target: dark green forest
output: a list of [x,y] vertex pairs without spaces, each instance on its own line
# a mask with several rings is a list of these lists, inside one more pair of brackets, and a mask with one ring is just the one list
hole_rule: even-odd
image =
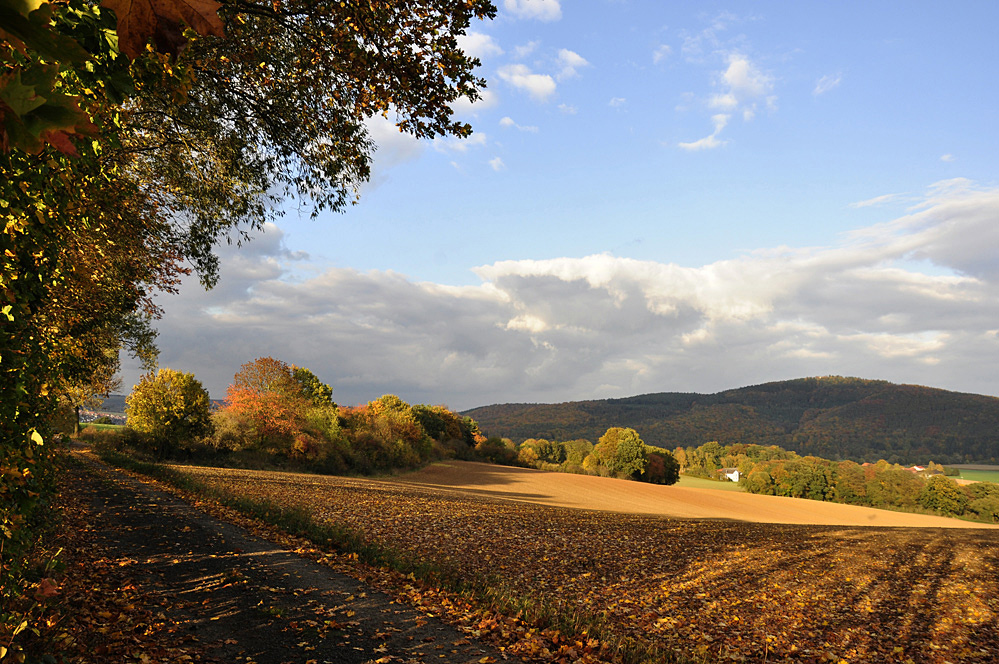
[[649,445],[671,449],[716,441],[724,445],[742,443],[777,446],[803,454],[831,459],[874,462],[882,458],[892,463],[999,463],[999,398],[954,392],[927,387],[844,377],[818,377],[768,383],[711,394],[683,393],[657,393],[624,398],[548,404],[507,404],[479,407],[462,413],[476,420],[486,435],[507,437],[518,442],[531,438],[568,440],[581,438],[594,440],[612,425],[637,429]]

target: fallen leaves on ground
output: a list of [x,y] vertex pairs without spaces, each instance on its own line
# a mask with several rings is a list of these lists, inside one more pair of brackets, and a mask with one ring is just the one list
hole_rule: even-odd
[[[688,520],[571,510],[481,498],[453,492],[374,481],[228,469],[176,467],[223,491],[269,500],[284,507],[306,508],[317,518],[349,525],[369,538],[475,578],[487,579],[555,606],[568,615],[604,617],[618,643],[637,642],[657,650],[722,661],[897,662],[995,661],[999,656],[999,535],[990,531],[800,526]],[[487,615],[448,593],[421,584],[384,580],[430,612],[457,620],[469,634],[505,645],[509,654],[538,659],[574,661],[614,658],[607,645],[580,635],[568,642],[552,630],[542,630],[514,616]]]
[[55,576],[41,579],[37,585],[36,597],[47,602],[44,622],[38,625],[42,642],[36,647],[45,649],[58,662],[87,662],[91,664],[116,664],[127,661],[142,664],[198,662],[204,660],[204,653],[193,636],[179,633],[164,614],[166,600],[146,592],[133,578],[130,567],[136,562],[108,556],[94,545],[91,534],[99,525],[88,501],[87,491],[76,476],[67,473],[62,478],[57,507],[61,520],[53,537],[52,546],[59,549],[60,571]]

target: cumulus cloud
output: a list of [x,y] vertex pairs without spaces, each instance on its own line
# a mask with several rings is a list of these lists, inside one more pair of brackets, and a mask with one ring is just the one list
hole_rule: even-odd
[[576,77],[579,69],[591,65],[586,59],[573,51],[564,48],[559,50],[558,55],[558,65],[560,69],[558,76],[558,80],[563,80]]
[[457,38],[459,47],[470,56],[478,58],[482,58],[504,54],[504,51],[491,35],[471,31],[466,34],[462,35]]
[[668,45],[659,45],[653,52],[652,57],[654,64],[658,64],[667,59],[672,53],[672,48]]
[[497,94],[489,89],[482,89],[478,99],[472,101],[466,97],[461,97],[451,105],[457,115],[464,116],[478,117],[479,113],[497,106],[499,102],[499,98]]
[[382,116],[373,116],[364,123],[369,136],[374,143],[375,147],[370,179],[361,185],[361,190],[370,190],[378,187],[389,179],[388,173],[396,166],[417,159],[423,152],[426,145],[410,134],[401,132],[394,122]]
[[775,110],[777,98],[773,93],[774,77],[760,70],[747,56],[737,53],[727,55],[727,67],[716,75],[715,85],[720,89],[707,100],[707,107],[718,112],[711,117],[715,129],[710,135],[696,141],[679,143],[680,148],[690,151],[712,149],[725,145],[726,141],[720,139],[719,135],[728,124],[732,116],[738,114],[748,123],[754,118],[760,104],[764,104],[769,110]]
[[547,101],[556,90],[556,83],[552,76],[534,73],[524,64],[512,64],[501,67],[497,72],[499,77],[512,86],[527,93],[537,101]]
[[624,106],[627,100],[622,97],[614,97],[607,103],[612,107],[618,108]]
[[498,156],[488,161],[490,166],[494,171],[498,172],[507,169],[502,159]]
[[954,162],[956,157],[952,154],[948,154],[941,155],[940,160],[947,163]]
[[[205,294],[192,279],[179,294],[159,298],[166,312],[160,325],[161,365],[193,372],[219,397],[241,363],[267,354],[310,368],[335,388],[340,403],[358,403],[392,392],[411,402],[448,403],[457,409],[504,401],[554,401],[628,395],[657,391],[711,391],[784,378],[828,374],[855,375],[987,393],[995,391],[993,369],[999,351],[999,262],[993,249],[999,242],[999,190],[956,179],[938,184],[902,217],[852,233],[835,247],[763,249],[729,260],[693,267],[600,254],[582,257],[502,261],[476,268],[478,285],[459,287],[416,281],[398,273],[334,268],[301,277],[309,256],[288,251],[276,226],[242,250],[224,247],[222,280],[217,290]],[[912,267],[918,260],[935,265],[930,274]]]
[[575,115],[577,112],[577,107],[563,103],[558,105],[558,110],[564,114],[569,115]]
[[555,21],[561,19],[561,9],[559,0],[504,0],[504,8],[518,18],[533,19],[544,21]]
[[773,77],[764,73],[745,56],[740,54],[730,54],[728,58],[728,67],[719,74],[719,81],[723,92],[713,95],[709,102],[709,106],[726,112],[732,112],[738,109],[753,114],[759,101],[764,100],[771,107],[776,103],[776,99],[772,94],[774,83]]
[[540,44],[540,42],[536,40],[532,40],[522,45],[515,47],[513,54],[515,59],[522,60],[534,52]]

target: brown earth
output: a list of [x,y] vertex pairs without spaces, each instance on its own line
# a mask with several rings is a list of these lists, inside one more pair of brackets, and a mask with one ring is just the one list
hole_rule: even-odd
[[224,521],[186,503],[160,485],[108,467],[80,448],[62,480],[69,529],[61,541],[68,568],[60,575],[56,606],[70,638],[52,652],[58,662],[86,664],[136,663],[157,664],[184,662],[264,664],[469,664],[498,661],[502,652],[469,635],[374,588],[364,576],[375,572],[334,554],[319,554],[306,543],[230,512]]
[[474,462],[451,461],[436,464],[400,478],[396,482],[457,491],[469,494],[560,507],[685,518],[730,520],[763,523],[852,526],[958,528],[995,528],[999,527],[936,516],[905,513],[809,500],[751,494],[720,490],[651,485],[632,481],[498,466]]
[[[343,524],[416,560],[424,560],[471,583],[486,583],[501,597],[528,597],[529,605],[555,607],[575,628],[568,640],[540,631],[515,612],[465,625],[477,635],[497,637],[507,656],[547,662],[579,662],[581,655],[614,661],[620,648],[639,643],[653,661],[693,661],[903,663],[999,662],[999,530],[984,528],[901,527],[770,523],[731,518],[698,519],[571,508],[534,503],[569,499],[550,483],[583,479],[467,464],[455,464],[399,478],[376,480],[216,468],[174,467],[225,494],[253,496],[279,506],[307,511],[315,520]],[[632,499],[641,486],[594,479],[587,487],[607,501],[617,487]],[[403,594],[419,604],[430,593],[425,586]],[[461,472],[461,490],[442,483],[454,472]],[[590,618],[603,624],[599,632],[588,631]],[[434,613],[454,617],[451,608],[434,608]],[[739,497],[717,490],[717,501]],[[585,499],[586,487],[577,489],[576,503]],[[794,501],[808,508],[822,503]],[[428,472],[439,486],[424,481]],[[539,482],[517,488],[519,482]]]

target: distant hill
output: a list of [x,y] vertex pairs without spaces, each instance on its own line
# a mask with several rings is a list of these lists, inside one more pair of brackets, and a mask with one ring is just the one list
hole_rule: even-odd
[[[100,407],[93,409],[94,412],[98,412],[119,415],[124,415],[127,395],[121,395],[113,394],[104,398]],[[221,400],[213,399],[210,401],[212,409],[220,407],[223,402]]]
[[626,398],[547,404],[505,404],[480,407],[462,413],[475,419],[487,435],[507,437],[519,442],[528,438],[567,440],[584,438],[595,442],[611,425],[635,428],[646,443],[672,449],[678,446],[697,446],[705,442],[774,444],[806,455],[871,462],[883,458],[892,462],[999,463],[999,398],[879,381],[837,377],[823,377],[774,382],[711,394],[681,393],[655,393]]
[[116,414],[124,414],[125,410],[125,405],[126,395],[110,395],[104,398],[103,399],[101,406],[93,410]]

